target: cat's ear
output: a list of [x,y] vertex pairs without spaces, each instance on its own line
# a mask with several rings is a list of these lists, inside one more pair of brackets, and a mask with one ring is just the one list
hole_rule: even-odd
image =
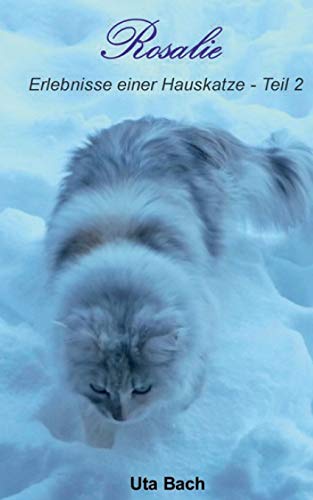
[[65,324],[67,329],[72,332],[82,332],[87,329],[88,321],[88,315],[86,311],[84,310],[74,310],[69,313],[63,320]]
[[154,336],[150,338],[145,342],[144,349],[144,354],[146,358],[150,362],[154,364],[162,364],[167,362],[171,360],[175,354],[178,348],[178,335],[176,331],[171,331],[163,335]]
[[88,342],[92,341],[96,343],[101,347],[107,340],[101,331],[101,335],[94,326],[94,322],[98,313],[94,308],[94,310],[84,309],[72,311],[64,320],[65,330],[65,341],[70,342]]

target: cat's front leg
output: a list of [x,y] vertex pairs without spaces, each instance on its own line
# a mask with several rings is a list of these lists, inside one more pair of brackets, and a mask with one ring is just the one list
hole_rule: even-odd
[[97,448],[112,448],[114,443],[115,433],[116,435],[117,426],[110,422],[105,419],[97,410],[87,403],[87,404],[82,405],[82,417],[84,426],[85,436],[86,443],[91,446]]

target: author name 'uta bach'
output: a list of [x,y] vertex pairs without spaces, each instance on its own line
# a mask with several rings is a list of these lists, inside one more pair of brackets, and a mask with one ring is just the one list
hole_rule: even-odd
[[135,477],[131,475],[130,481],[130,485],[131,489],[137,491],[141,490],[148,491],[155,491],[159,490],[168,491],[205,491],[206,488],[205,481],[197,476],[191,479],[184,480],[175,478],[172,476],[165,476],[160,480],[139,476]]

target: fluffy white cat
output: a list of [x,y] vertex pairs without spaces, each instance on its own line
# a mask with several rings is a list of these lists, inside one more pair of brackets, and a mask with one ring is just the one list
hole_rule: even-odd
[[[312,182],[311,168],[312,156],[310,150],[302,145],[290,143],[279,147],[274,140],[265,148],[254,148],[245,145],[224,131],[187,126],[165,119],[144,118],[136,121],[126,121],[99,133],[72,156],[49,227],[46,246],[49,259],[49,272],[57,306],[55,319],[64,338],[64,357],[67,381],[72,389],[86,401],[85,421],[89,440],[93,445],[109,444],[112,428],[144,417],[156,407],[169,406],[174,409],[187,406],[200,392],[207,368],[215,317],[210,280],[211,267],[223,254],[224,245],[229,243],[238,221],[247,219],[259,225],[286,228],[302,221],[310,211]],[[101,421],[103,425],[104,444],[100,438]]]

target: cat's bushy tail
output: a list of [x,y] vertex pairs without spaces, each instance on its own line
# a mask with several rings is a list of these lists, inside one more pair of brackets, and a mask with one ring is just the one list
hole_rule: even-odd
[[214,167],[217,181],[221,189],[231,193],[233,215],[264,229],[274,227],[285,230],[304,221],[311,212],[313,195],[313,155],[311,149],[305,145],[290,138],[287,132],[283,131],[273,134],[262,147],[254,147],[243,143],[227,132],[212,128],[205,132],[199,129],[197,134],[193,133],[193,147],[199,157],[201,152],[202,158],[206,157],[209,164]]
[[261,228],[268,228],[272,226],[285,230],[301,223],[307,219],[312,210],[313,188],[313,158],[312,151],[305,145],[293,140],[282,131],[271,136],[263,148],[249,148],[244,152],[242,161],[232,167],[239,191],[239,211],[242,216]]

